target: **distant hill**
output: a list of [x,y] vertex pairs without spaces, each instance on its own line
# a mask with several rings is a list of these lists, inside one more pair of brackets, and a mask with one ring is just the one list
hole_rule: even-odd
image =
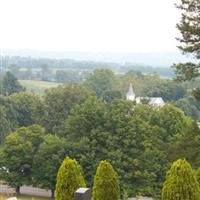
[[131,63],[139,65],[146,65],[154,67],[170,67],[173,63],[184,62],[192,59],[193,58],[185,56],[178,52],[169,52],[147,53],[124,53],[102,52],[97,53],[93,52],[77,52],[53,51],[49,51],[31,50],[23,49],[21,50],[3,50],[3,56],[26,56],[24,57],[30,56],[36,58],[42,58],[63,59],[71,59],[84,61],[88,61],[113,63],[117,63],[121,65],[123,65],[126,63]]

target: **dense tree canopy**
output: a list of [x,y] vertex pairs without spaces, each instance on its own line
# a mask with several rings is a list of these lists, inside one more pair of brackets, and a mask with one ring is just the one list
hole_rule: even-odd
[[9,95],[13,93],[20,92],[25,90],[20,84],[17,79],[11,72],[7,72],[4,76],[3,78],[1,91],[0,92],[1,93],[4,95]]
[[8,133],[13,131],[17,126],[18,128],[18,114],[17,110],[16,105],[10,98],[3,96],[0,95],[0,114],[1,118],[0,123],[0,144],[2,144],[3,143],[5,138],[8,134]]
[[[82,85],[74,84],[68,84],[48,90],[42,97],[32,93],[22,92],[0,97],[0,113],[1,117],[0,124],[1,149],[0,156],[1,178],[6,181],[12,186],[19,189],[20,185],[27,184],[50,189],[54,192],[56,172],[63,159],[66,155],[76,159],[83,167],[85,174],[87,185],[91,187],[93,178],[98,164],[102,159],[110,162],[120,177],[120,187],[122,191],[130,196],[140,195],[157,197],[160,193],[165,174],[171,162],[179,158],[186,158],[196,170],[200,165],[199,152],[200,132],[195,121],[185,115],[190,115],[195,119],[199,119],[200,113],[200,104],[191,94],[191,90],[200,86],[199,81],[179,83],[169,80],[161,79],[157,74],[145,75],[132,71],[124,75],[115,75],[111,73],[108,77],[104,74],[107,70],[98,70],[97,77],[106,77],[111,81],[106,82],[100,96],[95,97],[96,90],[92,93]],[[124,100],[129,83],[133,83],[136,96],[162,96],[165,100],[177,105],[182,111],[173,105],[166,102],[165,106],[158,108],[136,103],[132,101]],[[37,125],[29,126],[35,123],[43,125],[51,135],[46,135],[44,128]],[[101,83],[96,79],[91,78],[95,86]],[[16,166],[10,165],[16,162]]]
[[63,123],[69,114],[69,113],[72,108],[72,107],[85,101],[90,94],[88,90],[81,86],[76,84],[69,84],[62,86],[58,86],[57,88],[53,88],[47,91],[44,96],[45,110],[45,114],[43,120],[43,124],[48,131],[48,132],[52,133],[56,133],[60,135],[62,135],[63,134],[59,131],[62,129]]
[[43,188],[50,189],[51,189],[52,193],[52,197],[54,197],[54,193],[56,182],[56,177],[58,169],[66,155],[66,142],[62,139],[56,136],[52,135],[46,135],[43,142],[41,143],[40,144],[38,149],[35,155],[34,156],[33,171],[33,175],[35,182],[34,184]]
[[87,76],[85,82],[84,80],[84,85],[90,89],[93,89],[91,90],[95,91],[97,97],[103,97],[105,91],[110,90],[113,88],[115,82],[115,78],[114,74],[110,69],[106,69],[102,68],[103,69],[95,69],[92,73]]
[[[66,122],[65,133],[68,141],[73,143],[72,150],[72,155],[78,160],[85,170],[86,179],[91,186],[91,178],[95,171],[96,166],[100,160],[106,159],[110,161],[116,169],[120,177],[123,190],[132,195],[141,194],[150,196],[158,194],[162,183],[164,179],[164,174],[171,160],[170,153],[171,146],[175,140],[186,137],[189,130],[194,130],[194,135],[199,135],[193,128],[193,122],[190,118],[186,117],[182,111],[171,105],[167,105],[159,109],[153,109],[147,105],[135,105],[133,102],[124,100],[115,100],[109,103],[104,103],[103,101],[92,98],[86,101],[82,104],[75,107],[71,112]],[[176,156],[181,155],[177,152]]]
[[34,124],[39,124],[41,123],[41,119],[44,114],[44,105],[40,97],[39,96],[29,92],[19,92],[21,93],[16,93],[11,95],[10,98],[15,104],[17,113],[18,113],[18,124],[20,127],[23,126],[28,126]]

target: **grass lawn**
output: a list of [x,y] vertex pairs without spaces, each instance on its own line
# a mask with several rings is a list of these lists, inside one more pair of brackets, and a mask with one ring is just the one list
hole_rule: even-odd
[[57,86],[62,84],[63,83],[50,82],[44,81],[28,80],[19,80],[20,83],[25,87],[27,91],[31,91],[37,94],[43,94],[45,90],[53,87],[57,87]]

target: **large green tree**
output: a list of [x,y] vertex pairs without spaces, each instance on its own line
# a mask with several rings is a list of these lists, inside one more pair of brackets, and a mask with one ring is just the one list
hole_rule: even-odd
[[29,92],[21,92],[17,93],[10,95],[10,98],[15,104],[18,115],[18,123],[20,127],[23,126],[29,126],[33,124],[40,124],[41,122],[41,118],[43,117],[44,113],[44,104],[40,96],[34,94]]
[[75,195],[75,191],[80,187],[86,187],[85,182],[83,177],[83,173],[81,167],[76,161],[71,159],[67,157],[68,158],[65,158],[60,167],[57,174],[56,193],[56,200],[74,200]]
[[21,85],[17,79],[11,72],[7,72],[3,77],[1,92],[4,95],[9,95],[13,93],[20,92],[25,90]]
[[3,143],[5,138],[10,132],[14,131],[15,128],[18,127],[18,114],[16,104],[9,98],[5,96],[0,95],[0,144],[2,144]]
[[41,188],[50,189],[52,192],[52,197],[54,197],[54,193],[56,182],[56,177],[58,169],[66,155],[66,144],[65,140],[53,135],[48,135],[44,137],[44,140],[40,145],[35,155],[34,154],[33,170],[34,184],[41,187]]
[[48,132],[52,133],[56,133],[60,135],[62,135],[63,125],[64,122],[68,116],[71,109],[77,104],[79,104],[83,102],[90,96],[90,92],[88,90],[81,86],[77,84],[67,84],[63,86],[59,86],[55,88],[50,89],[45,93],[44,97],[45,109],[45,113],[43,119],[43,124],[48,131]]
[[165,183],[164,183],[162,191],[162,200],[178,200],[176,199],[185,200],[199,200],[200,198],[200,190],[199,185],[191,167],[189,163],[185,160],[180,159],[175,162],[172,165],[170,169],[167,174]]
[[86,179],[91,186],[91,178],[95,171],[97,165],[100,161],[105,159],[109,160],[118,171],[122,184],[122,189],[126,190],[131,195],[141,194],[146,195],[153,195],[159,191],[159,186],[163,180],[163,175],[167,165],[166,153],[164,153],[165,149],[162,140],[165,134],[165,127],[159,127],[157,124],[157,118],[159,118],[157,111],[147,106],[141,105],[135,105],[132,101],[120,100],[115,100],[109,103],[105,103],[102,101],[94,98],[90,98],[82,104],[75,107],[71,112],[66,122],[66,136],[68,141],[73,144],[72,147],[72,155],[78,160],[85,170],[86,174]]
[[118,200],[120,195],[119,179],[117,174],[110,163],[106,161],[101,161],[98,167],[94,178],[93,193],[93,199],[96,200]]
[[99,69],[96,69],[86,77],[86,80],[84,81],[84,85],[90,89],[92,89],[96,94],[98,98],[103,97],[105,92],[112,89],[114,85],[115,81],[115,77],[113,72],[109,69],[103,68]]
[[38,125],[34,125],[26,128],[24,127],[18,129],[14,132],[8,135],[6,138],[3,148],[1,149],[0,158],[0,169],[1,167],[0,176],[1,180],[5,181],[8,185],[15,188],[17,193],[19,194],[20,192],[20,188],[21,186],[26,184],[27,185],[32,184],[32,172],[33,156],[37,150],[38,146],[42,142],[44,134],[44,129]]
[[96,165],[102,159],[106,159],[106,152],[107,154],[106,146],[106,142],[108,139],[109,133],[102,128],[106,122],[103,116],[105,112],[105,105],[102,100],[99,100],[94,97],[90,97],[82,104],[78,105],[72,109],[71,113],[66,121],[65,129],[65,133],[68,142],[72,144],[72,151],[73,157],[78,160],[85,171],[85,175],[86,179],[91,186],[92,176],[95,173]]

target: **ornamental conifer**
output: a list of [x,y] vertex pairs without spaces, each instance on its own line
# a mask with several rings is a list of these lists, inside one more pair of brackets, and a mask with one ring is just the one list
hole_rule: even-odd
[[172,164],[171,168],[167,173],[166,180],[163,186],[162,193],[162,200],[200,200],[200,189],[198,183],[191,167],[189,163],[185,160],[183,160],[179,159]]
[[120,192],[119,183],[119,179],[117,174],[110,163],[106,161],[101,161],[97,169],[96,174],[94,179],[93,194],[93,199],[96,200],[118,200],[119,198]]
[[80,187],[84,187],[86,186],[85,183],[82,173],[82,171],[81,167],[76,161],[71,159],[67,157],[68,158],[65,158],[60,167],[57,174],[56,193],[56,200],[74,200],[74,195],[75,191]]

